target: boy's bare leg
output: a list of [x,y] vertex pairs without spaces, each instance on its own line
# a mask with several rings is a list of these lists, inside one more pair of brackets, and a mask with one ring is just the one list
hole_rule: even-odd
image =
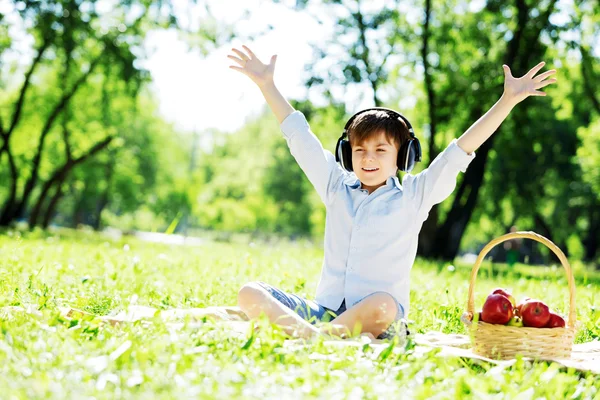
[[238,294],[238,306],[245,312],[248,317],[252,319],[260,316],[262,311],[266,314],[270,322],[277,324],[289,335],[305,338],[316,336],[322,334],[319,329],[303,319],[293,311],[277,300],[266,290],[258,284],[250,283],[243,286]]
[[360,326],[360,333],[371,333],[375,338],[385,331],[395,320],[398,310],[394,299],[391,295],[381,292],[369,296],[341,314],[341,315],[330,322],[333,326],[332,334],[339,335],[349,332],[354,333],[354,328]]

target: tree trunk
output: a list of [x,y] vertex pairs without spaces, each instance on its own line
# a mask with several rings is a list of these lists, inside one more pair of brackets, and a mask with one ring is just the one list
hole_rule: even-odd
[[[101,214],[108,204],[110,199],[110,191],[111,183],[114,171],[114,162],[110,162],[106,166],[106,187],[96,205],[95,218],[92,227],[93,225],[94,230],[99,231],[101,227]],[[111,161],[115,158],[111,157]]]
[[[45,184],[37,204],[34,209],[35,215],[30,216],[30,226],[33,227],[37,222],[41,208],[41,202],[43,202],[49,190],[53,185],[59,187],[65,182],[73,168],[78,165],[108,146],[114,138],[114,136],[109,136],[102,141],[97,143],[85,153],[77,158],[76,159],[68,160],[64,165],[57,169],[50,179]],[[54,200],[53,197],[48,208],[50,209]],[[58,198],[62,197],[62,193]]]
[[589,212],[589,223],[588,230],[586,236],[583,241],[585,252],[584,260],[587,262],[591,262],[595,261],[597,255],[599,250],[600,242],[600,206],[597,202],[593,202],[595,203],[590,207]]
[[92,228],[97,231],[99,231],[101,227],[101,215],[103,211],[109,203],[109,188],[107,187],[102,195],[98,201],[96,205],[95,213],[95,217],[92,224]]
[[71,194],[76,200],[74,204],[72,219],[72,228],[77,228],[83,221],[83,215],[85,211],[83,205],[85,197],[85,192],[87,187],[85,180],[83,183],[84,186],[78,199],[76,196],[75,190],[71,189]]
[[42,228],[47,229],[51,220],[51,219],[55,212],[56,207],[59,201],[62,197],[64,193],[62,189],[62,182],[57,185],[55,193],[50,202],[47,209],[42,222]]
[[53,186],[58,186],[62,185],[65,180],[67,175],[70,171],[72,167],[72,161],[66,164],[55,172],[55,173],[50,179],[46,181],[38,197],[37,201],[30,214],[29,219],[29,223],[30,229],[37,225],[37,220],[41,212],[42,207],[47,197],[50,190]]
[[[11,121],[9,127],[4,131],[3,127],[1,130],[5,138],[6,151],[9,149],[8,142],[14,130],[20,121],[20,118],[23,107],[24,100],[27,92],[30,86],[32,76],[37,67],[40,63],[46,50],[49,48],[50,42],[47,38],[44,38],[40,47],[37,51],[36,57],[34,58],[30,67],[25,76],[23,84],[19,92],[19,96],[15,104]],[[2,154],[2,150],[0,150],[0,155]]]
[[86,82],[89,76],[98,64],[102,56],[102,53],[93,60],[87,72],[82,75],[74,84],[68,92],[62,96],[60,100],[55,106],[45,123],[39,138],[36,152],[31,163],[31,174],[25,185],[22,196],[13,209],[13,215],[9,216],[12,220],[22,217],[26,209],[30,197],[37,183],[39,175],[39,168],[41,164],[41,158],[45,143],[45,139],[53,126],[55,121],[81,86]]
[[17,171],[13,156],[8,145],[8,137],[4,144],[6,154],[7,154],[11,179],[10,188],[9,194],[2,211],[0,215],[0,226],[8,226],[13,219],[14,212],[14,208],[16,204],[17,186]]
[[[429,159],[428,166],[433,161],[438,154],[437,148],[435,146],[435,138],[437,131],[436,101],[431,68],[427,58],[429,51],[429,42],[430,34],[429,25],[432,11],[431,0],[426,0],[425,9],[425,18],[423,32],[423,42],[421,52],[421,56],[424,68],[424,74],[425,88],[427,93],[430,133],[428,142],[429,150]],[[438,228],[439,218],[439,209],[437,204],[432,207],[429,213],[427,220],[424,222],[419,235],[417,253],[427,258],[432,255],[436,232]]]
[[436,233],[431,255],[436,259],[453,260],[457,255],[462,237],[476,205],[479,190],[483,183],[483,178],[488,154],[493,142],[493,136],[478,149],[477,155],[464,175],[464,177],[455,197],[451,209],[448,213],[445,220]]
[[[545,237],[552,242],[558,247],[562,250],[566,257],[570,256],[565,242],[557,242],[553,234],[550,226],[546,222],[540,214],[536,212],[534,216],[534,220],[535,228],[536,232]],[[549,260],[560,263],[560,259],[551,251],[550,252]]]

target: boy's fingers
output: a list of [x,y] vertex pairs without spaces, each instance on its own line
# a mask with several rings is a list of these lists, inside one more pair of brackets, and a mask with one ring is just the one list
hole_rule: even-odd
[[536,77],[535,77],[534,81],[539,82],[552,75],[556,74],[556,70],[549,70],[540,75]]
[[537,91],[535,91],[530,95],[537,96],[546,96],[546,93],[541,91],[535,90]]
[[242,66],[245,66],[246,62],[246,61],[243,60],[234,56],[228,55],[227,57],[235,61]]
[[246,46],[244,45],[241,46],[249,53],[251,57],[256,58],[255,54]]
[[231,50],[233,51],[237,54],[244,60],[249,60],[249,57],[247,55],[240,51],[234,48],[234,49]]
[[239,67],[233,66],[229,66],[230,69],[233,69],[243,73],[245,73],[244,69]]
[[532,77],[545,65],[545,62],[541,62],[538,64],[529,71],[526,76],[531,78]]
[[554,79],[551,79],[549,80],[537,83],[534,86],[535,89],[539,89],[544,87],[548,85],[556,82],[558,80]]
[[254,78],[252,74],[249,74],[247,70],[243,68],[235,66],[229,66],[229,68],[240,72],[245,75],[249,77],[250,79],[254,80]]

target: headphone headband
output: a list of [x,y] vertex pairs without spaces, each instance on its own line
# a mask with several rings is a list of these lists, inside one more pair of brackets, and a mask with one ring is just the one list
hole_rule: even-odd
[[371,107],[373,108],[368,108],[360,111],[354,114],[347,122],[344,128],[343,135],[342,137],[348,137],[348,130],[355,118],[363,113],[367,111],[376,110],[385,111],[391,114],[396,116],[403,121],[404,121],[408,129],[409,133],[412,138],[415,138],[414,130],[413,130],[412,126],[408,120],[408,119],[398,112],[392,109],[387,108],[383,107]]

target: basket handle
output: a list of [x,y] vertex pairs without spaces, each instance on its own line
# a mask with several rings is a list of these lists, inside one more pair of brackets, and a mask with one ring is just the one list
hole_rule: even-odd
[[512,239],[521,238],[526,238],[534,240],[545,245],[556,254],[565,270],[567,275],[570,295],[570,305],[568,323],[568,327],[574,327],[576,318],[575,301],[575,286],[574,279],[569,262],[563,252],[550,240],[534,232],[528,231],[521,231],[506,234],[490,241],[481,251],[473,267],[470,278],[469,290],[467,308],[468,315],[471,320],[474,314],[474,289],[477,273],[484,258],[492,248],[499,244]]

